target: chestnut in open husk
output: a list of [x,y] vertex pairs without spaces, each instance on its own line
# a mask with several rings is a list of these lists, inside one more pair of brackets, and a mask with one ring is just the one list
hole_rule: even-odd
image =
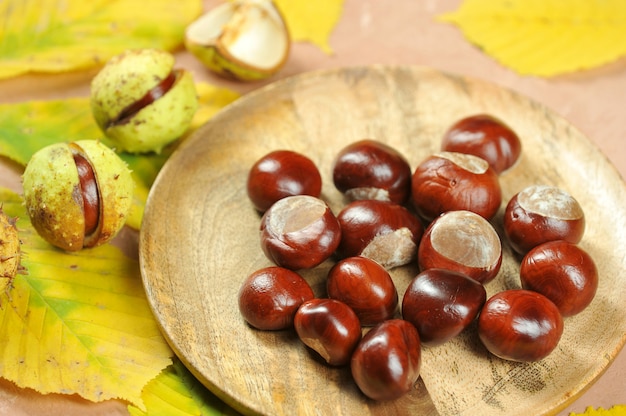
[[102,69],[93,79],[91,85],[91,106],[94,119],[102,131],[114,144],[117,151],[125,151],[135,153],[160,152],[164,146],[176,140],[186,132],[198,107],[197,94],[192,76],[189,71],[174,68],[175,61],[174,56],[165,51],[154,49],[139,49],[127,51],[110,59]]
[[51,244],[68,251],[74,251],[103,244],[111,240],[124,225],[132,204],[134,183],[126,163],[112,150],[97,140],[82,140],[70,143],[59,143],[42,148],[30,158],[23,175],[23,191],[26,208],[32,224],[41,237]]

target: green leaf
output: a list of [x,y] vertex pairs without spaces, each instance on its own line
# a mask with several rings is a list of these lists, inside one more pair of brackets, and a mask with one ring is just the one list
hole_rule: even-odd
[[10,104],[0,104],[0,154],[7,157],[24,166],[25,166],[34,152],[53,143],[102,138],[102,134],[92,117],[88,98],[72,98],[64,100],[38,101]]
[[7,215],[18,218],[17,226],[22,244],[22,265],[28,274],[18,274],[13,281],[13,287],[0,294],[0,376],[12,381],[20,387],[33,389],[42,393],[76,394],[95,402],[115,398],[120,398],[142,407],[141,388],[171,363],[172,352],[162,336],[148,304],[142,284],[138,262],[125,256],[119,249],[111,245],[69,253],[58,250],[41,239],[29,223],[21,198],[13,192],[0,188],[0,200]]
[[69,0],[65,1],[47,0],[32,1],[16,0],[5,0],[0,2],[0,79],[19,75],[30,71],[47,72],[57,72],[87,68],[102,64],[111,57],[127,49],[150,47],[171,50],[182,43],[185,27],[202,12],[202,0],[152,0],[148,3],[142,0]]
[[465,0],[456,11],[440,16],[441,20],[456,24],[463,32],[466,38],[504,65],[524,75],[550,76],[596,67],[616,60],[626,55],[626,2],[619,0],[591,1],[583,0],[572,0],[568,1],[554,0],[531,1],[525,0]]
[[149,416],[153,415],[184,416],[198,415],[207,416],[235,416],[240,414],[228,406],[202,385],[184,366],[179,360],[175,359],[173,364],[167,368],[156,378],[144,387],[142,396],[147,410],[143,411],[134,406],[127,407],[132,416]]

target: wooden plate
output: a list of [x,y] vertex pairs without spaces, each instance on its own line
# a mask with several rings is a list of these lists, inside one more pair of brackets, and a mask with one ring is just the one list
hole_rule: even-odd
[[[616,170],[580,132],[541,104],[489,83],[424,68],[372,66],[311,73],[283,80],[247,95],[226,108],[183,143],[166,164],[150,192],[140,239],[140,260],[145,287],[155,315],[176,354],[207,387],[240,412],[271,415],[496,414],[518,415],[553,413],[567,405],[603,372],[624,344],[626,329],[626,255],[626,189]],[[270,264],[261,251],[258,239],[259,216],[246,197],[247,170],[259,157],[278,148],[291,149],[308,155],[320,168],[324,182],[323,196],[337,213],[345,202],[333,186],[330,171],[334,155],[344,146],[363,137],[385,141],[405,154],[413,167],[437,150],[443,133],[458,118],[477,113],[490,113],[504,120],[521,136],[524,153],[516,166],[501,176],[504,202],[526,186],[539,183],[562,187],[579,200],[586,213],[587,229],[581,245],[595,258],[600,272],[600,286],[594,301],[583,313],[565,320],[565,331],[557,350],[540,362],[520,364],[494,358],[481,346],[474,327],[442,346],[423,349],[421,378],[411,393],[394,402],[374,403],[361,395],[351,379],[349,369],[330,368],[316,361],[291,331],[264,332],[251,329],[240,317],[236,299],[241,282],[253,271]],[[518,263],[505,245],[505,259],[498,278],[487,285],[488,294],[519,286]],[[320,296],[324,291],[324,278],[331,261],[303,273]],[[401,297],[417,269],[413,265],[391,271]],[[492,223],[501,232],[501,211]]]

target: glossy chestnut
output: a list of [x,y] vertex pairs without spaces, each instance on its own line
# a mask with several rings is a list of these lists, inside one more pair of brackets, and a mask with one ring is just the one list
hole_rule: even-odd
[[486,160],[494,171],[499,174],[511,168],[517,161],[521,153],[521,142],[515,131],[500,119],[488,114],[476,114],[461,119],[454,123],[444,134],[441,145],[442,151],[472,154]]
[[486,291],[483,285],[466,275],[453,271],[441,269],[429,269],[418,274],[411,282],[405,292],[402,303],[402,317],[413,324],[417,328],[422,344],[430,346],[440,345],[456,336],[474,321],[486,301]]
[[440,152],[425,159],[416,169],[412,177],[412,201],[419,215],[429,222],[444,212],[458,210],[468,210],[476,213],[487,219],[493,218],[501,205],[502,194],[498,176],[485,160],[473,155],[454,152]]
[[273,205],[265,212],[261,220],[260,231],[261,246],[266,256],[277,265],[295,270],[315,267],[330,257],[339,245],[341,238],[341,230],[338,220],[324,201],[315,197],[303,195],[282,198]]
[[564,190],[554,186],[542,185],[533,185],[524,189],[512,197],[506,206],[503,218],[504,230],[513,250],[522,255],[541,243],[557,240],[564,240],[576,244],[581,241],[585,228],[585,218],[583,210],[577,200]]
[[247,277],[240,288],[238,295],[238,304],[241,315],[251,326],[263,330],[279,330],[292,327],[295,314],[302,303],[314,298],[314,293],[305,279],[295,272],[281,267],[272,266],[255,271]]
[[340,366],[348,364],[354,350],[361,339],[361,327],[359,319],[353,310],[347,305],[339,300],[326,298],[316,298],[305,302],[298,308],[294,318],[294,327],[299,338],[306,346],[317,353],[328,364],[334,366]]
[[403,206],[389,202],[374,200],[351,201],[337,216],[342,230],[341,240],[337,252],[340,257],[361,256],[371,258],[388,269],[406,264],[412,261],[415,257],[418,245],[423,233],[423,227],[419,219]]
[[507,360],[524,362],[541,360],[549,355],[557,346],[563,331],[563,319],[556,305],[542,294],[524,289],[510,289],[498,293],[489,298],[481,310],[478,320],[478,328],[479,338],[487,349],[496,356]]
[[336,188],[351,200],[374,199],[402,204],[406,202],[409,196],[411,187],[411,168],[406,158],[395,149],[384,143],[375,140],[365,139],[350,144],[342,149],[337,155],[333,164],[333,181]]
[[382,266],[369,258],[357,256],[344,259],[336,263],[329,271],[327,278],[327,293],[330,298],[338,299],[352,308],[359,318],[362,326],[374,325],[392,317],[397,309],[398,301],[398,293],[389,272]]
[[426,229],[419,245],[417,257],[419,266],[422,271],[434,268],[448,269],[464,274],[481,283],[488,283],[496,277],[500,269],[502,261],[502,248],[500,238],[491,224],[481,216],[470,211],[449,211],[436,218]]
[[421,364],[421,347],[419,335],[415,327],[407,321],[400,319],[393,319],[378,324],[365,334],[353,354],[351,361],[351,371],[355,382],[361,391],[370,398],[376,400],[393,400],[403,395],[412,389],[419,376]]
[[300,153],[288,150],[276,150],[267,154],[254,163],[249,172],[247,180],[247,194],[256,209],[261,212],[265,211],[278,200],[288,196],[299,195],[308,195],[317,197],[321,194],[322,182],[320,172],[313,161]]
[[555,303],[561,313],[565,317],[577,314],[586,308],[594,298],[598,287],[598,271],[594,260],[585,250],[574,244],[561,240],[541,244],[530,250],[522,260],[520,268],[520,279],[523,288],[541,293]]

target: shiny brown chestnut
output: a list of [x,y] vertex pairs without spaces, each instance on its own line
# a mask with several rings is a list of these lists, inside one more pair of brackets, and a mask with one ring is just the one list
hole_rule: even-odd
[[439,152],[425,159],[416,169],[412,177],[412,201],[419,215],[429,222],[444,212],[458,210],[468,210],[476,213],[489,220],[495,216],[501,204],[502,194],[498,176],[485,160],[473,155],[454,152]]
[[238,304],[241,315],[251,326],[263,330],[279,330],[292,327],[295,314],[302,303],[314,298],[314,293],[306,280],[294,271],[275,266],[271,266],[256,271],[250,274],[243,283],[238,294]]
[[557,240],[564,240],[576,244],[581,241],[585,228],[585,218],[583,210],[577,200],[564,190],[554,186],[542,185],[532,185],[524,189],[512,197],[505,208],[503,219],[505,233],[513,250],[522,255],[541,243]]
[[337,155],[333,164],[333,181],[336,188],[351,200],[375,199],[402,204],[406,202],[410,194],[411,184],[411,168],[406,158],[394,148],[384,143],[375,140],[365,139],[350,144],[342,149]]
[[488,114],[476,114],[461,119],[454,123],[444,134],[441,145],[442,151],[472,154],[486,160],[494,171],[499,174],[511,168],[517,161],[521,153],[521,142],[515,131],[500,119]]
[[491,224],[481,216],[470,211],[449,211],[436,218],[426,229],[420,243],[417,256],[419,268],[423,271],[433,268],[438,268],[452,270],[464,274],[481,283],[488,283],[496,277],[500,269],[502,261],[502,248],[500,238]]
[[283,267],[295,270],[315,267],[331,256],[341,241],[341,228],[337,219],[325,202],[321,199],[305,195],[285,197],[279,200],[266,211],[261,219],[260,234],[261,246],[266,256],[277,265]]
[[366,326],[374,325],[392,317],[396,310],[398,303],[398,293],[389,272],[382,266],[369,258],[357,256],[347,258],[339,261],[330,269],[327,278],[327,293],[330,298],[338,299],[352,308],[359,318],[361,325]]
[[479,338],[487,349],[496,356],[507,360],[524,362],[541,360],[549,355],[557,346],[563,331],[563,319],[556,305],[542,294],[533,291],[522,289],[510,289],[498,293],[489,298],[481,310],[478,320],[478,330]]
[[247,182],[247,194],[256,209],[261,212],[265,211],[278,200],[287,196],[300,195],[320,196],[322,185],[322,181],[320,173],[314,162],[306,156],[291,150],[276,150],[267,154],[254,163],[249,172]]
[[354,256],[363,256],[374,260],[387,269],[407,264],[415,258],[418,245],[423,233],[423,227],[419,219],[403,206],[389,202],[374,200],[351,201],[337,216],[342,232],[341,240],[337,250],[338,255],[342,258]]
[[598,273],[596,265],[593,259],[585,250],[574,244],[562,240],[558,240],[541,244],[530,250],[522,260],[520,268],[520,279],[523,288],[541,293],[555,303],[564,318],[579,313],[589,305],[595,296],[598,285]]
[[375,400],[392,400],[400,397],[412,389],[419,376],[421,364],[421,347],[419,335],[415,327],[407,321],[400,319],[391,319],[383,322],[373,327],[370,331],[366,333],[354,352],[351,361],[351,371],[355,382],[361,391],[368,397]]
[[334,366],[341,366],[349,363],[353,352],[360,340],[362,335],[360,322],[354,311],[346,304],[336,299],[316,298],[305,302],[298,308],[294,318],[294,327],[299,338],[306,346],[317,353],[328,364]]
[[434,346],[442,344],[456,336],[472,323],[477,316],[486,301],[486,291],[483,285],[468,276],[457,272],[441,269],[429,269],[418,274],[411,282],[405,292],[402,303],[402,317],[413,324],[417,329],[423,345]]

